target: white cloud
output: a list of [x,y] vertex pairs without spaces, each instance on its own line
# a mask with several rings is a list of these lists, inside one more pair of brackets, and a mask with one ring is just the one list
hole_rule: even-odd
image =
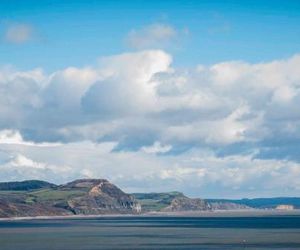
[[127,42],[130,47],[137,49],[153,48],[161,47],[166,45],[178,36],[178,31],[173,27],[169,25],[163,24],[151,24],[153,25],[146,26],[138,30],[134,29],[130,31],[127,38]]
[[[0,142],[1,154],[22,155],[33,162],[44,163],[48,166],[72,166],[66,179],[82,176],[99,176],[118,181],[126,187],[139,189],[146,180],[153,181],[160,187],[162,179],[166,180],[169,188],[176,188],[174,180],[181,178],[185,182],[191,183],[190,190],[195,190],[194,184],[202,183],[204,175],[209,181],[233,178],[228,187],[234,187],[241,192],[250,189],[250,184],[256,173],[273,165],[261,175],[261,179],[268,178],[272,174],[274,180],[287,184],[287,179],[293,174],[297,177],[298,161],[296,149],[283,151],[285,147],[296,148],[300,143],[300,114],[299,110],[300,96],[300,56],[296,55],[288,59],[256,64],[250,64],[246,62],[224,62],[209,66],[202,65],[184,69],[172,68],[172,56],[161,50],[146,50],[133,53],[126,53],[100,59],[98,64],[82,68],[72,67],[48,74],[39,69],[28,71],[18,71],[10,67],[0,68]],[[196,157],[187,153],[193,149],[201,153],[204,148],[213,152],[238,155],[235,160],[215,155],[212,162],[206,156],[207,165],[186,164],[188,157]],[[11,171],[7,164],[5,175],[1,173],[2,178],[28,176],[22,168],[14,166]],[[268,153],[268,159],[242,158],[255,148]],[[57,180],[52,168],[41,169],[30,167],[36,176],[47,177],[47,170],[53,180]],[[260,180],[266,184],[259,187],[269,192],[268,186],[275,186],[266,180]],[[298,183],[294,178],[287,187],[296,190]],[[217,165],[220,160],[222,165],[215,168],[210,166]],[[2,162],[6,163],[11,161],[5,158]],[[211,188],[207,182],[206,189]],[[106,141],[113,143],[100,143]]]
[[5,35],[5,40],[12,43],[19,44],[25,43],[33,39],[33,27],[27,24],[13,24],[15,25],[10,25],[7,29]]
[[247,138],[246,132],[251,129],[251,123],[256,122],[252,120],[248,120],[244,123],[241,118],[248,114],[248,110],[247,107],[239,107],[226,117],[218,120],[208,121],[198,121],[185,125],[175,126],[169,127],[166,133],[167,137],[175,138],[188,142],[197,141],[201,140],[209,144],[230,144],[243,141],[252,140],[255,138]]
[[155,91],[155,83],[150,80],[156,73],[168,71],[172,59],[171,56],[164,52],[159,50],[151,50],[134,53],[127,53],[103,59],[105,71],[111,72],[110,77],[101,81],[95,82],[93,86],[86,92],[82,99],[83,108],[88,112],[111,116],[119,115],[119,116],[135,114],[143,112],[150,112],[159,109],[157,97]]
[[7,130],[1,130],[0,133],[0,146],[1,144],[14,145],[22,145],[40,147],[53,147],[61,145],[60,143],[49,143],[45,142],[41,143],[37,143],[30,141],[25,141],[19,131],[15,130],[11,130],[5,129]]
[[0,144],[19,144],[23,143],[23,139],[19,131],[7,130],[4,130],[0,131]]
[[[8,128],[28,133],[36,140],[78,140],[85,139],[98,140],[106,137],[115,140],[135,140],[137,130],[152,136],[152,141],[139,142],[136,148],[159,141],[164,144],[184,143],[189,144],[227,145],[239,142],[257,142],[273,136],[278,132],[278,127],[291,127],[291,120],[300,122],[300,116],[297,106],[300,97],[299,88],[300,76],[296,66],[300,66],[300,56],[296,55],[289,59],[261,64],[250,64],[243,62],[225,62],[207,67],[202,65],[196,69],[179,70],[171,68],[172,57],[161,50],[150,50],[133,53],[127,53],[102,59],[98,65],[82,68],[69,68],[47,75],[40,69],[22,72],[7,68],[0,70],[0,128]],[[288,129],[290,133],[298,134],[298,129]]]
[[159,153],[165,153],[169,152],[172,148],[172,146],[170,145],[162,145],[160,142],[156,141],[153,145],[149,146],[145,146],[140,149],[143,151],[143,152],[152,154]]
[[[0,164],[1,177],[1,181],[13,181],[20,180],[37,179],[44,180],[61,181],[63,180],[62,176],[65,176],[71,172],[72,172],[72,168],[63,164],[58,166],[59,165],[49,164],[48,162],[36,161],[21,153],[16,153],[17,148],[16,150],[6,148],[6,161],[2,164]],[[24,144],[25,145],[19,145],[19,149],[29,146]],[[31,145],[28,150],[35,150]]]
[[28,158],[23,155],[19,154],[18,153],[10,163],[12,167],[32,168],[37,169],[44,169],[46,168],[46,164],[44,163],[36,162]]
[[162,155],[146,152],[142,150],[134,152],[114,152],[117,143],[113,142],[99,143],[93,143],[89,141],[75,143],[68,143],[55,147],[44,147],[20,145],[16,149],[4,144],[0,145],[1,155],[0,171],[1,171],[0,181],[27,179],[43,179],[57,183],[62,183],[77,178],[106,178],[119,185],[126,190],[131,192],[138,191],[162,191],[179,190],[191,195],[196,195],[204,197],[219,196],[233,197],[250,196],[295,195],[299,192],[300,182],[300,163],[286,160],[256,159],[257,152],[243,155],[217,156],[211,151],[197,149],[177,155]]

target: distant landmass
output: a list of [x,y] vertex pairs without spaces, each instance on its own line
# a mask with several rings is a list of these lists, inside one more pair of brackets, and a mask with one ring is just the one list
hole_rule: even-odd
[[300,197],[277,197],[273,198],[263,198],[243,199],[238,199],[234,200],[230,199],[206,199],[207,202],[212,203],[224,203],[228,202],[240,205],[244,205],[250,207],[258,209],[276,209],[284,208],[284,206],[291,206],[295,209],[300,209]]
[[250,209],[250,207],[241,205],[236,203],[232,203],[228,201],[216,202],[210,202],[206,200],[197,198],[190,198],[186,196],[180,192],[169,192],[167,193],[134,193],[132,194],[137,200],[141,205],[143,211],[148,212],[169,212],[192,211],[198,211],[221,210]]
[[179,192],[151,193],[139,193],[127,194],[115,185],[104,179],[79,179],[63,185],[56,185],[48,182],[37,180],[33,180],[18,182],[8,182],[0,183],[0,217],[4,218],[11,217],[42,216],[88,215],[113,214],[136,214],[154,212],[172,212],[195,211],[232,210],[253,209],[289,209],[300,208],[300,198],[293,197],[281,198],[270,198],[248,199],[235,200],[223,199],[210,199],[190,198]]
[[56,187],[56,185],[48,182],[37,180],[27,180],[29,181],[13,182],[4,182],[0,183],[0,191],[25,191],[38,189],[47,188],[52,188]]

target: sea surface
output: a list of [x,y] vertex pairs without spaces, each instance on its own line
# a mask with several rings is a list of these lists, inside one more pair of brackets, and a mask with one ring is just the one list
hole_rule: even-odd
[[273,216],[232,216],[221,217],[215,216],[211,217],[183,216],[145,216],[109,217],[54,219],[44,219],[0,221],[0,250],[54,250],[59,249],[63,250],[108,249],[285,249],[300,249],[300,215]]

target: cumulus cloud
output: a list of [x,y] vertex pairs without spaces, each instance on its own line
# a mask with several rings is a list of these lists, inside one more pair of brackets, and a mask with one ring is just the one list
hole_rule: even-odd
[[22,145],[40,147],[46,147],[57,146],[61,144],[59,143],[48,143],[46,142],[38,143],[31,141],[25,141],[19,131],[6,129],[7,130],[1,130],[0,133],[0,146],[1,144],[14,145]]
[[[300,117],[297,106],[300,97],[298,92],[300,77],[298,70],[300,60],[298,55],[285,60],[253,65],[243,62],[225,62],[207,67],[199,65],[196,69],[176,70],[171,67],[172,57],[159,49],[132,53],[127,53],[102,59],[99,65],[82,68],[69,68],[47,75],[40,69],[24,72],[7,69],[0,71],[0,105],[0,128],[17,130],[36,141],[50,140],[61,141],[81,139],[88,139],[96,141],[108,138],[124,143],[136,143],[142,146],[149,145],[157,141],[167,144],[226,145],[243,142],[250,143],[262,141],[273,136],[286,128],[289,134],[298,136],[297,126],[292,127],[291,120],[296,125]],[[146,134],[137,139],[136,131]]]
[[[69,177],[88,176],[110,177],[126,186],[138,189],[146,179],[157,181],[158,186],[164,181],[168,182],[168,188],[176,187],[173,181],[180,176],[186,180],[197,176],[196,184],[209,173],[210,179],[224,171],[223,178],[230,178],[229,174],[242,182],[233,184],[240,190],[248,190],[247,177],[252,168],[254,172],[262,170],[257,166],[273,165],[282,167],[275,171],[273,179],[285,183],[291,173],[297,173],[299,157],[295,146],[300,145],[300,115],[298,106],[300,101],[300,56],[296,55],[286,59],[254,64],[238,61],[223,62],[208,66],[198,65],[192,68],[179,69],[172,67],[172,56],[161,50],[146,50],[132,53],[125,53],[100,59],[99,63],[82,68],[71,67],[47,74],[41,69],[21,71],[8,67],[0,68],[0,144],[3,154],[15,155],[20,154],[35,162],[40,162],[54,166],[72,166]],[[189,157],[188,152],[208,150],[213,152],[215,161],[210,161],[206,156],[207,166],[190,164],[185,164]],[[90,160],[79,152],[76,162],[68,158],[81,150],[85,152],[91,151]],[[235,155],[247,160],[246,164],[235,158],[235,167],[231,169],[230,155]],[[55,155],[58,161],[48,163],[49,155]],[[259,150],[252,158],[243,158],[254,150]],[[218,160],[223,162],[221,167],[211,168]],[[261,178],[270,178],[266,170]],[[295,181],[291,184],[295,188],[299,184]],[[128,169],[125,174],[119,169]],[[130,174],[134,180],[130,185]],[[5,158],[3,164],[11,161]],[[238,164],[246,166],[237,169]],[[213,188],[207,183],[206,188]],[[242,174],[234,175],[235,171]],[[104,150],[103,154],[98,151]]]
[[160,142],[156,141],[153,145],[149,146],[144,146],[140,149],[143,151],[147,153],[165,153],[169,152],[172,148],[172,146],[170,145],[162,145]]
[[160,72],[164,72],[168,71],[172,59],[169,55],[162,51],[156,50],[149,50],[136,53],[128,53],[108,58],[105,61],[105,67],[107,71],[111,72],[111,76],[101,81],[96,82],[86,93],[82,99],[82,105],[86,112],[97,113],[104,116],[116,116],[129,115],[139,113],[155,111],[159,108],[157,104],[158,100],[155,91],[155,83],[151,81],[152,76]]
[[134,29],[130,31],[127,37],[126,41],[129,46],[136,49],[155,48],[160,48],[170,44],[170,42],[177,38],[179,34],[185,35],[188,31],[187,30],[181,31],[176,30],[175,28],[169,25],[165,24],[156,23],[156,24],[149,25],[141,28],[142,29]]
[[57,181],[61,181],[64,179],[60,176],[65,176],[70,172],[72,168],[68,166],[64,165],[57,166],[57,165],[50,164],[47,162],[43,162],[35,161],[31,159],[20,153],[10,153],[12,154],[6,162],[0,165],[1,177],[1,181],[10,181],[34,179],[48,180]]
[[46,165],[45,163],[36,162],[24,156],[25,155],[17,154],[10,163],[12,167],[32,168],[35,169],[45,169]]
[[24,144],[15,149],[4,144],[0,145],[1,152],[0,157],[0,169],[1,173],[0,181],[27,179],[43,179],[57,183],[62,183],[77,178],[106,178],[119,185],[127,191],[131,192],[138,191],[160,191],[181,190],[191,195],[205,197],[213,196],[224,197],[256,196],[261,195],[296,195],[299,191],[300,163],[286,160],[256,159],[257,152],[242,155],[218,156],[212,151],[208,150],[197,149],[177,155],[158,155],[153,153],[168,151],[167,146],[163,146],[157,143],[151,148],[134,152],[114,151],[117,142],[94,143],[90,141],[63,144],[56,147],[35,147]]
[[5,34],[5,40],[8,42],[16,44],[22,44],[27,42],[33,39],[33,36],[34,34],[32,26],[27,24],[15,24],[8,26],[8,27]]
[[3,130],[1,131],[0,132],[0,144],[20,144],[24,143],[23,139],[21,135],[18,131],[7,130]]

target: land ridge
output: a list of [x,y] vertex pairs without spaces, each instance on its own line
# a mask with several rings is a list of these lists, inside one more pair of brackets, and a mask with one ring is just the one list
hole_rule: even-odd
[[294,197],[231,200],[227,199],[212,199],[190,198],[180,192],[144,193],[134,193],[130,194],[126,193],[116,186],[105,179],[79,179],[60,185],[58,185],[43,181],[37,180],[30,180],[18,182],[4,182],[0,183],[0,218],[25,217],[48,216],[59,216],[122,215],[157,214],[162,213],[166,214],[207,212],[221,210],[234,210],[265,209],[272,209],[279,208],[285,210],[300,209],[300,198]]

